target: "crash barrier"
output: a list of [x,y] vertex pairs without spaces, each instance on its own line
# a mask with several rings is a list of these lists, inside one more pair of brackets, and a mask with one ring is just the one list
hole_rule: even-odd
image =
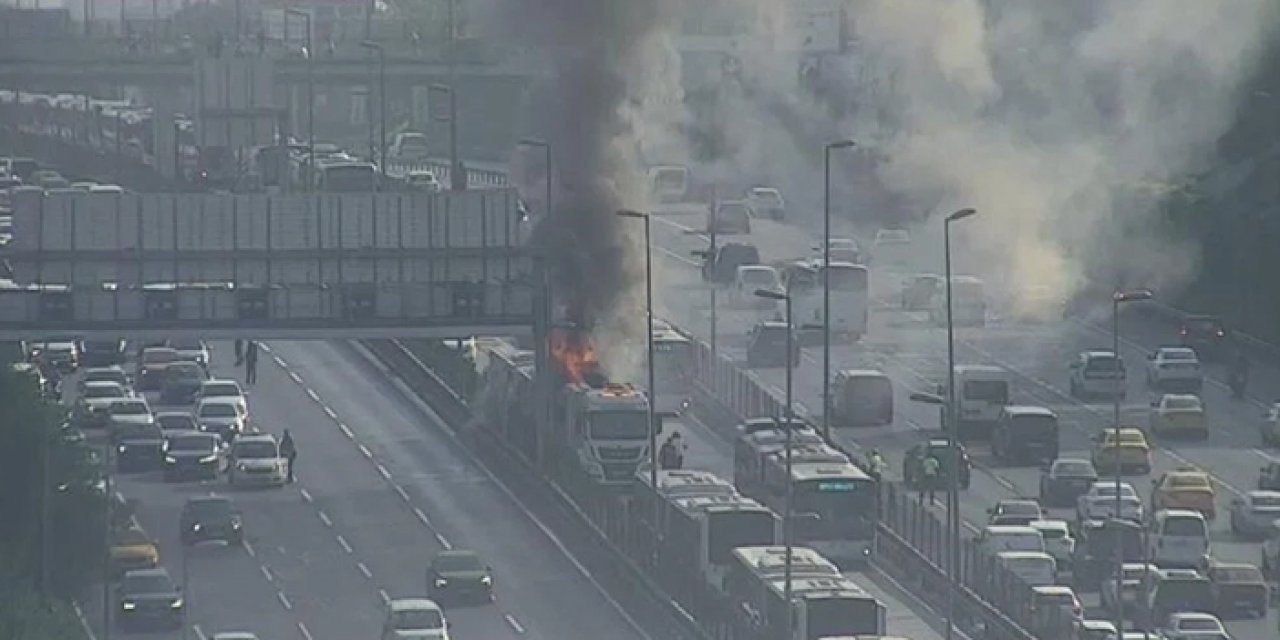
[[[509,186],[507,173],[498,163],[485,163],[462,160],[467,173],[468,187],[473,189],[502,188]],[[450,162],[446,159],[426,159],[417,161],[388,160],[387,172],[390,177],[402,178],[412,171],[431,171],[442,185],[448,185],[451,173]]]
[[453,390],[454,382],[443,379],[421,356],[427,355],[424,344],[408,341],[372,340],[363,343],[371,352],[407,383],[409,388],[442,416],[450,429],[475,446],[470,449],[482,458],[490,458],[493,464],[485,464],[498,475],[509,479],[503,483],[527,506],[546,504],[548,508],[566,515],[567,527],[555,532],[579,553],[591,548],[602,562],[586,562],[593,576],[603,584],[618,587],[612,591],[637,609],[632,616],[648,625],[661,627],[653,637],[676,640],[710,640],[708,630],[670,596],[672,592],[658,583],[650,534],[630,522],[628,509],[614,500],[595,500],[570,497],[570,489],[541,471],[529,456],[476,424],[484,417],[473,412],[466,399]]
[[[885,482],[874,564],[881,570],[908,586],[915,593],[936,605],[946,598],[946,542],[944,516],[916,501],[913,494],[898,486]],[[962,566],[972,570],[962,574],[962,588],[956,602],[956,624],[987,640],[1053,640],[1052,634],[1034,634],[1023,623],[1027,616],[1017,616],[1025,611],[1029,587],[1016,576],[993,564],[985,564],[975,559]],[[754,376],[723,355],[715,355],[706,343],[698,341],[695,351],[695,381],[696,403],[707,405],[711,413],[736,423],[751,417],[781,417],[784,411],[784,400],[759,383]],[[1055,629],[1059,619],[1051,615],[1044,628]],[[965,557],[972,557],[971,543],[963,543]],[[796,417],[813,424],[812,418],[797,410]]]

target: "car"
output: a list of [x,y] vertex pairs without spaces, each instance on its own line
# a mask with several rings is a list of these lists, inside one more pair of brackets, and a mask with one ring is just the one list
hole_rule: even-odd
[[1199,393],[1203,385],[1203,373],[1198,357],[1193,349],[1185,347],[1160,347],[1148,357],[1146,378],[1148,386],[1155,389],[1188,393]]
[[1005,405],[991,434],[991,449],[993,457],[1005,464],[1014,466],[1026,463],[1037,465],[1057,458],[1059,446],[1059,429],[1058,416],[1050,409],[1037,406]]
[[232,400],[239,404],[242,412],[248,414],[247,395],[238,382],[232,379],[210,379],[203,382],[194,399],[195,403],[211,399]]
[[1167,631],[1169,616],[1186,611],[1190,602],[1205,608],[1212,607],[1212,590],[1208,579],[1196,570],[1175,568],[1171,569],[1159,568],[1149,576],[1144,584],[1142,600],[1134,618],[1138,626],[1163,632]]
[[1040,505],[1032,500],[1009,499],[998,501],[996,505],[988,509],[988,525],[1001,526],[1025,526],[1034,521],[1039,520],[1045,515]]
[[1132,426],[1118,429],[1104,429],[1092,438],[1091,460],[1095,468],[1104,473],[1113,473],[1118,469],[1121,474],[1133,473],[1144,475],[1149,474],[1153,466],[1151,448],[1144,431]]
[[243,434],[233,441],[229,454],[228,481],[231,486],[256,485],[283,486],[287,480],[287,459],[280,454],[278,442],[270,433]]
[[[831,262],[845,262],[853,264],[863,264],[863,252],[857,241],[851,238],[831,238],[826,244],[826,253],[829,253]],[[814,259],[819,260],[824,259],[823,244],[812,246]]]
[[195,431],[171,433],[165,437],[163,448],[164,462],[164,477],[166,481],[180,481],[188,478],[209,479],[215,478],[225,469],[226,457],[226,446],[217,435]]
[[1231,337],[1224,323],[1221,318],[1209,315],[1196,315],[1184,318],[1179,329],[1179,335],[1183,346],[1194,349],[1201,359],[1223,358],[1231,349]]
[[1265,618],[1270,600],[1270,589],[1261,571],[1254,565],[1242,563],[1214,563],[1206,570],[1214,595],[1215,611],[1221,616],[1228,615],[1232,616],[1242,613],[1250,617]]
[[1158,630],[1168,640],[1192,640],[1203,637],[1207,634],[1226,635],[1226,630],[1221,621],[1214,614],[1199,612],[1179,612],[1171,614]]
[[1070,392],[1073,397],[1084,398],[1099,396],[1123,398],[1126,394],[1126,375],[1124,361],[1110,350],[1088,350],[1080,353],[1070,366]]
[[756,215],[765,216],[773,220],[783,220],[786,216],[786,205],[781,193],[778,189],[770,187],[753,187],[747,192],[745,200],[747,204]]
[[181,360],[176,350],[170,347],[150,347],[144,348],[139,358],[136,378],[138,389],[142,391],[155,391],[161,388],[163,371],[170,364]]
[[192,361],[203,367],[207,368],[211,361],[210,351],[206,343],[202,340],[184,339],[180,338],[171,341],[169,346],[176,351],[180,361]]
[[1075,529],[1075,553],[1072,563],[1072,581],[1081,588],[1095,590],[1108,579],[1114,580],[1117,549],[1124,563],[1147,563],[1144,526],[1137,521],[1109,519],[1105,520],[1088,520],[1078,523]]
[[474,551],[459,549],[440,551],[433,558],[428,568],[428,583],[433,600],[441,601],[446,597],[454,600],[467,599],[476,599],[490,602],[493,598],[493,578],[491,568],[484,564]]
[[[1117,484],[1110,480],[1100,480],[1093,483],[1088,490],[1077,499],[1076,510],[1077,521],[1104,520],[1116,516],[1116,506]],[[1120,518],[1140,523],[1144,518],[1145,511],[1141,499],[1132,485],[1123,481],[1119,484],[1120,506]]]
[[766,298],[756,295],[756,291],[762,289],[773,291],[782,289],[781,280],[777,269],[771,266],[763,265],[744,265],[737,268],[732,290],[733,302],[740,306],[766,311],[776,312],[779,308],[779,301]]
[[115,340],[85,340],[82,345],[83,353],[83,365],[87,367],[107,367],[125,364],[127,349],[127,342],[123,339]]
[[1280,518],[1280,491],[1268,490],[1253,490],[1242,496],[1238,496],[1232,499],[1230,510],[1230,523],[1232,532],[1241,535],[1256,537],[1268,535],[1274,522]]
[[746,355],[747,368],[776,367],[788,367],[788,359],[792,368],[799,366],[801,358],[801,347],[799,338],[792,331],[790,359],[787,354],[787,337],[789,329],[785,322],[775,321],[766,321],[757,324],[752,330],[748,338],[748,345]]
[[946,280],[941,276],[934,274],[925,274],[921,273],[910,277],[904,281],[900,297],[900,305],[903,310],[910,311],[921,311],[928,310],[934,297],[942,291]]
[[1263,412],[1262,420],[1259,424],[1259,428],[1262,441],[1264,445],[1273,447],[1280,446],[1280,402],[1274,403]]
[[1067,458],[1058,458],[1048,465],[1043,466],[1039,484],[1039,501],[1046,506],[1064,506],[1074,504],[1076,499],[1090,488],[1098,478],[1097,470],[1091,461],[1083,459]]
[[380,640],[449,640],[449,624],[440,606],[430,599],[422,598],[405,598],[391,600],[386,605],[385,616]]
[[752,212],[748,204],[744,201],[720,201],[715,204],[713,210],[708,213],[706,232],[718,234],[751,234],[751,224]]
[[227,497],[215,495],[188,498],[181,511],[179,525],[180,536],[183,544],[189,546],[204,541],[220,541],[237,545],[242,543],[244,534],[240,512]]
[[1164,394],[1152,403],[1152,410],[1150,416],[1150,432],[1157,436],[1164,437],[1175,435],[1190,435],[1201,440],[1208,439],[1209,433],[1204,406],[1199,396],[1188,394]]
[[439,193],[443,191],[443,186],[433,171],[429,170],[411,170],[405,176],[405,181],[406,185],[410,190],[431,193]]
[[160,467],[162,462],[164,439],[163,433],[159,425],[153,421],[146,423],[129,423],[118,427],[115,432],[116,438],[116,468],[121,472],[151,471]]
[[106,422],[109,437],[112,443],[119,443],[121,432],[131,426],[138,425],[153,425],[155,420],[150,408],[145,399],[135,397],[116,398],[108,405]]
[[183,411],[161,411],[154,414],[155,420],[160,426],[162,430],[166,435],[172,432],[193,431],[199,431],[199,423],[192,413]]
[[751,244],[734,242],[715,246],[713,250],[694,252],[704,258],[701,268],[702,279],[707,282],[725,284],[732,283],[740,266],[761,264],[760,254],[758,248]]
[[[905,452],[903,466],[903,476],[905,484],[914,489],[922,488],[924,483],[922,469],[924,460],[932,455],[940,462],[940,470],[945,487],[951,477],[950,464],[952,457],[950,440],[946,438],[931,438],[926,441],[912,446]],[[957,471],[960,489],[970,488],[972,465],[971,459],[963,444],[958,444],[959,464]]]
[[96,381],[84,384],[72,412],[72,422],[81,427],[100,427],[105,426],[111,405],[118,401],[129,397],[127,390],[116,382]]
[[197,403],[194,413],[202,431],[219,434],[225,441],[229,442],[246,430],[247,417],[242,404],[234,399],[226,398],[204,398]]
[[1029,605],[1030,630],[1037,637],[1054,637],[1056,629],[1061,629],[1060,625],[1067,621],[1083,620],[1084,607],[1071,587],[1062,585],[1049,585],[1045,586],[1032,586]]
[[208,378],[205,368],[193,361],[172,362],[164,371],[162,377],[160,399],[162,403],[174,405],[191,403],[200,389],[202,384]]
[[68,338],[49,338],[33,343],[32,353],[34,357],[42,360],[60,372],[65,374],[73,372],[79,368],[81,349],[79,341]]
[[1075,620],[1073,640],[1116,640],[1117,636],[1117,631],[1113,622],[1103,620],[1091,619]]
[[85,386],[91,382],[113,382],[126,389],[130,389],[132,382],[130,378],[121,366],[109,366],[93,367],[87,368],[83,371],[77,384],[78,391],[82,392]]
[[181,589],[163,567],[129,571],[125,573],[116,589],[116,610],[115,619],[118,626],[125,629],[158,627],[181,628],[185,619],[185,605]]
[[113,530],[111,536],[111,545],[109,551],[113,577],[121,577],[128,571],[158,567],[159,561],[159,554],[157,542],[150,537],[135,520],[131,520],[127,526]]
[[1116,584],[1113,570],[1110,575],[1103,577],[1100,588],[1100,600],[1102,608],[1111,612],[1115,612],[1117,604],[1123,605],[1123,611],[1134,611],[1139,601],[1139,596],[1144,582],[1150,574],[1156,570],[1156,566],[1146,563],[1125,562],[1122,566],[1122,573],[1119,597],[1117,597]]
[[1216,517],[1215,499],[1217,495],[1211,479],[1207,473],[1193,468],[1184,468],[1164,473],[1161,477],[1152,481],[1151,507],[1153,512],[1168,509],[1185,509],[1201,512],[1207,519],[1212,520]]

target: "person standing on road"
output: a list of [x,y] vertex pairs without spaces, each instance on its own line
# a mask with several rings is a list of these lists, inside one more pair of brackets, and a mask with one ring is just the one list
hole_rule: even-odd
[[294,468],[297,455],[296,445],[289,430],[285,428],[280,444],[280,453],[287,461],[287,482],[291,483],[295,482]]
[[938,487],[940,475],[940,462],[934,455],[928,455],[922,463],[922,470],[924,478],[924,493],[926,501],[933,502],[935,499],[935,492]]
[[245,374],[246,384],[252,385],[256,383],[257,375],[258,346],[256,341],[252,341],[247,342],[244,361],[245,365]]

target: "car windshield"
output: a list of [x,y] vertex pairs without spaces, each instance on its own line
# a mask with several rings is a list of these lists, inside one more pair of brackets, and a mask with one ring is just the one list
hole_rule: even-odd
[[767,189],[754,189],[751,196],[765,206],[781,206],[781,198],[778,192]]
[[199,351],[204,349],[203,343],[196,341],[185,341],[180,339],[178,340],[172,341],[170,346],[174,349],[181,351]]
[[162,429],[169,430],[195,429],[195,422],[193,417],[187,414],[162,414],[156,418]]
[[198,435],[189,435],[169,439],[169,451],[213,451],[215,448],[216,436]]
[[137,594],[169,593],[175,591],[171,581],[166,575],[149,573],[140,575],[136,574],[126,574],[121,585],[121,589],[124,593]]
[[1090,357],[1087,362],[1086,369],[1093,371],[1115,371],[1121,368],[1120,360],[1110,354],[1101,354]]
[[[1099,497],[1115,497],[1116,493],[1116,487],[1115,483],[1104,483],[1100,482],[1095,484],[1093,488],[1094,494]],[[1135,489],[1128,483],[1122,483],[1120,486],[1120,495],[1124,497],[1137,496]]]
[[82,396],[88,399],[117,398],[124,397],[124,392],[122,388],[116,385],[92,385],[86,387]]
[[479,559],[475,554],[446,554],[438,556],[435,560],[434,564],[437,571],[446,572],[467,572],[480,571],[484,568]]
[[207,397],[217,397],[240,396],[241,393],[238,387],[232,383],[211,383],[205,384],[202,388],[202,394]]
[[235,457],[241,459],[251,459],[274,458],[278,457],[276,445],[271,442],[261,441],[237,442],[235,449]]
[[1280,507],[1280,494],[1275,495],[1269,494],[1256,494],[1250,497],[1254,507]]
[[391,623],[396,630],[413,630],[438,629],[443,626],[442,614],[438,610],[422,609],[393,611]]
[[1169,518],[1165,521],[1162,534],[1167,536],[1190,537],[1207,537],[1206,525],[1203,520],[1197,518],[1185,517]]
[[1189,619],[1183,619],[1179,621],[1178,628],[1184,631],[1217,631],[1221,628],[1219,623],[1215,620],[1204,618],[1193,618]]
[[738,221],[748,219],[749,215],[746,205],[742,203],[725,203],[718,207],[716,214],[717,218],[730,221]]
[[149,409],[145,403],[140,401],[123,401],[115,403],[111,407],[111,412],[116,415],[145,415],[149,413]]
[[1006,502],[1001,504],[998,512],[1002,515],[1040,515],[1041,511],[1038,504],[1030,502]]
[[200,410],[200,417],[209,418],[214,418],[237,417],[237,412],[235,406],[229,403],[206,403],[201,405]]
[[194,363],[187,363],[177,363],[169,367],[165,370],[167,376],[173,379],[198,379],[203,377],[203,369],[198,365]]
[[[1140,431],[1134,430],[1121,430],[1119,443],[1124,446],[1144,445],[1146,442],[1145,437]],[[1111,445],[1116,445],[1115,431],[1107,431],[1104,436],[1106,444]]]
[[1181,490],[1186,489],[1206,489],[1211,488],[1208,478],[1202,475],[1191,475],[1175,475],[1170,477],[1170,484],[1173,489]]
[[1097,474],[1092,464],[1086,461],[1080,460],[1074,461],[1059,461],[1055,466],[1055,473],[1060,476],[1075,477],[1097,477]]
[[149,349],[143,352],[142,361],[147,364],[166,364],[177,360],[177,355],[175,351],[167,349]]
[[214,517],[230,515],[232,512],[232,507],[230,501],[221,499],[215,499],[211,500],[194,500],[187,503],[188,511],[194,515],[204,517]]
[[1192,395],[1187,397],[1174,397],[1166,398],[1165,403],[1166,408],[1170,410],[1187,411],[1196,411],[1201,410],[1201,405],[1200,400]]

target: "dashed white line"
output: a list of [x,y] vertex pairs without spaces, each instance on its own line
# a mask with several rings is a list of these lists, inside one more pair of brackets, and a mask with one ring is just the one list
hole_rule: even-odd
[[391,474],[387,468],[381,464],[377,464],[377,468],[378,472],[384,479],[389,480],[392,478]]
[[391,599],[388,593],[385,589],[379,589],[378,591],[379,595],[382,600],[384,604],[389,603]]
[[361,453],[367,458],[372,459],[373,455],[371,451],[363,444],[359,444],[358,447]]
[[306,392],[309,398],[316,402],[320,402],[321,401],[319,396],[314,389],[308,388],[307,387]]
[[266,565],[260,565],[260,570],[263,575],[268,582],[274,582],[274,576],[270,570]]
[[512,614],[505,614],[504,617],[505,621],[509,624],[516,633],[522,635],[525,633],[525,629]]
[[276,364],[282,368],[287,369],[288,367],[287,363],[283,359],[278,356],[273,356],[273,359]]
[[295,383],[299,384],[303,384],[302,378],[296,372],[290,371],[289,376]]
[[319,518],[323,524],[327,527],[332,527],[333,523],[327,514],[323,511],[318,511],[317,513]]
[[445,537],[436,532],[435,537],[443,549],[447,551],[452,549],[452,545]]
[[345,553],[349,554],[353,554],[353,549],[347,541],[342,535],[337,535],[336,538],[338,543]]
[[198,624],[192,624],[192,630],[198,640],[206,640],[206,636],[204,632]]
[[338,416],[336,412],[329,406],[326,405],[322,407],[323,412],[331,419],[337,420]]
[[394,488],[396,492],[401,498],[403,500],[407,502],[411,501],[411,499],[404,487],[400,485],[396,485]]
[[302,622],[298,622],[297,625],[300,633],[304,640],[314,640],[309,630],[306,625]]
[[354,435],[348,426],[344,423],[339,423],[338,426],[340,431],[349,439],[354,439]]
[[305,502],[309,503],[313,503],[313,498],[311,494],[304,488],[300,488],[299,491],[301,496]]
[[362,562],[357,562],[357,568],[366,579],[372,578],[372,574],[368,567]]
[[431,521],[427,515],[423,512],[421,508],[414,507],[413,511],[416,517],[425,525],[429,527],[432,527]]
[[72,606],[76,616],[80,623],[85,633],[86,637],[90,640],[97,640],[97,637],[87,619],[79,603],[73,601]]
[[277,591],[277,599],[286,610],[292,610],[293,606],[292,604],[285,595],[283,591]]
[[252,546],[247,540],[242,540],[241,544],[244,548],[246,552],[251,558],[256,556],[256,550]]

